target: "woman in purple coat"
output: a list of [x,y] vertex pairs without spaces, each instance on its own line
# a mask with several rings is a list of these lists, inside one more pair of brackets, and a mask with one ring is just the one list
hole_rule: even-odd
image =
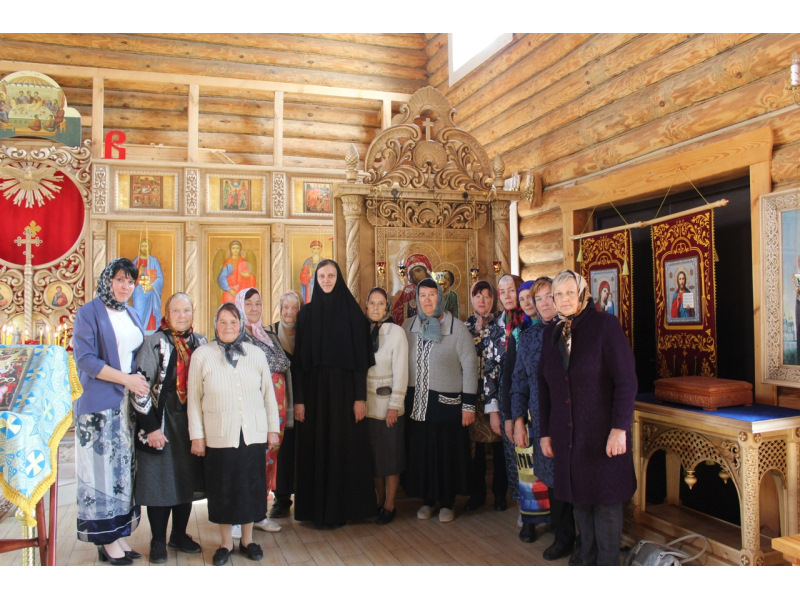
[[636,488],[630,435],[637,385],[633,353],[617,319],[613,315],[595,310],[585,280],[574,271],[562,271],[553,282],[554,298],[559,319],[545,328],[539,370],[540,447],[545,456],[554,458],[554,496],[559,500],[573,503],[581,536],[581,558],[584,565],[619,565],[623,515],[622,504],[631,498]]

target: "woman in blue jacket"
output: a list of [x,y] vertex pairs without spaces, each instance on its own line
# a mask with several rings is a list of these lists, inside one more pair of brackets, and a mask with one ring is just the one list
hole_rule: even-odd
[[125,539],[138,526],[140,507],[133,504],[133,421],[129,412],[128,389],[140,395],[149,394],[149,387],[144,376],[136,371],[135,356],[144,339],[142,324],[137,314],[127,303],[131,297],[139,271],[129,259],[120,258],[111,262],[103,271],[98,280],[96,298],[79,309],[76,315],[73,341],[74,355],[84,393],[75,403],[76,427],[76,457],[78,481],[77,506],[78,539],[97,544],[99,560],[116,565],[128,565],[142,554],[131,550]]

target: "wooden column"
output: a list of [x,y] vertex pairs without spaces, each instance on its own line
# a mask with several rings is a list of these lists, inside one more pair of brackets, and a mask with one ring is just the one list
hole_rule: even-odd
[[104,79],[101,77],[93,77],[92,119],[91,137],[92,141],[92,156],[98,158],[102,158],[104,153]]
[[494,260],[501,262],[501,270],[499,276],[506,274],[511,273],[509,251],[510,246],[509,241],[509,209],[510,201],[495,200],[492,204],[492,215],[494,234]]
[[361,267],[359,250],[360,238],[360,219],[363,213],[363,198],[358,195],[343,195],[342,200],[343,212],[345,220],[346,234],[346,258],[347,270],[346,275],[348,287],[356,300],[361,299],[360,286]]
[[761,310],[763,305],[762,290],[761,250],[759,241],[761,236],[760,207],[759,199],[761,195],[772,192],[771,161],[763,161],[750,166],[750,200],[752,268],[753,286],[754,344],[755,369],[754,374],[754,394],[756,403],[778,405],[777,386],[763,383],[764,371]]
[[196,220],[186,221],[185,232],[185,268],[184,291],[191,298],[196,299],[200,297],[198,282],[198,254],[199,244],[198,240],[199,232],[199,225]]
[[392,119],[391,110],[391,100],[387,99],[384,99],[382,104],[381,123],[382,129],[386,129],[391,126],[391,117]]
[[284,115],[284,91],[276,91],[274,99],[274,113],[273,146],[273,158],[274,166],[279,167],[283,166],[283,137]]
[[281,223],[276,223],[271,226],[271,245],[272,263],[271,267],[272,279],[271,297],[272,309],[271,323],[278,322],[280,315],[280,297],[284,290],[284,225]]
[[188,162],[193,163],[198,161],[199,151],[199,85],[192,82],[189,86],[188,109],[188,139],[187,158]]

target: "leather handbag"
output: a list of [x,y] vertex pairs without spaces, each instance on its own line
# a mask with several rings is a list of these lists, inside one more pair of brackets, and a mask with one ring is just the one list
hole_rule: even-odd
[[[699,534],[690,534],[663,544],[641,539],[631,548],[623,564],[627,566],[679,566],[697,559],[708,549],[708,539]],[[693,555],[678,548],[678,544],[694,538],[703,540],[704,546],[698,553]]]

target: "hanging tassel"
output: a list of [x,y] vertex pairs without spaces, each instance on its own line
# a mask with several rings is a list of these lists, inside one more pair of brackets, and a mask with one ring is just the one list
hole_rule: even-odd
[[713,261],[716,263],[720,262],[719,261],[719,257],[717,253],[716,247],[714,247],[713,252]]
[[629,268],[627,258],[623,261],[623,265],[621,275],[624,276],[629,276]]
[[575,262],[579,264],[583,262],[583,255],[582,242],[580,242],[579,245],[579,250],[578,255]]

